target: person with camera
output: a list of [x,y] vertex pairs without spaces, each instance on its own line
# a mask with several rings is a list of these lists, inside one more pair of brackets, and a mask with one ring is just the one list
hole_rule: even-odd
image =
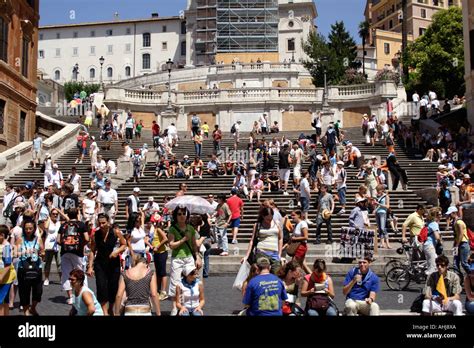
[[379,316],[379,305],[375,302],[376,296],[380,289],[380,281],[378,277],[370,268],[371,259],[367,257],[359,259],[359,266],[351,269],[346,276],[343,285],[343,293],[346,297],[344,311],[347,316],[365,315],[372,316]]
[[313,265],[313,272],[305,276],[301,291],[301,297],[307,297],[305,312],[310,316],[318,316],[322,315],[327,316],[337,316],[337,310],[332,301],[335,296],[334,288],[332,278],[326,274],[326,262],[322,259],[317,259]]
[[19,259],[17,275],[18,279],[18,288],[20,300],[20,304],[23,308],[24,316],[39,315],[36,308],[41,299],[43,290],[42,273],[42,260],[44,257],[44,247],[42,239],[36,234],[37,228],[36,222],[32,219],[24,219],[22,226],[22,233],[21,238],[17,239],[15,245],[17,249]]
[[423,302],[422,315],[431,315],[437,312],[451,312],[456,316],[463,316],[463,307],[460,300],[460,296],[462,289],[458,275],[454,272],[448,271],[449,259],[444,255],[439,255],[436,259],[437,272],[434,272],[428,277],[425,290],[425,298]]

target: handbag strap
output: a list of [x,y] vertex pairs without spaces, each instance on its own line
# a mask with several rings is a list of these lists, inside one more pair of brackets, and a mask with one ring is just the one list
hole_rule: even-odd
[[[185,242],[189,249],[195,261],[197,258],[197,257],[194,250],[189,243],[189,241],[187,241]],[[181,234],[181,231],[177,225],[173,225],[175,229],[178,233],[181,239],[185,237]],[[186,232],[188,227],[186,225],[186,229],[185,234]]]

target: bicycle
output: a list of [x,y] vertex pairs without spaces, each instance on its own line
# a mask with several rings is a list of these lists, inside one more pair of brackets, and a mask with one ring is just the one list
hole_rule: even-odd
[[[427,264],[425,260],[415,261],[404,266],[392,268],[388,273],[386,278],[386,282],[388,286],[391,290],[399,291],[404,290],[409,286],[412,281],[414,281],[418,284],[426,284],[427,276],[426,272],[427,268]],[[460,282],[461,287],[463,288],[463,277],[457,268],[450,266],[448,270],[458,275]]]
[[[405,267],[410,265],[410,260],[412,260],[412,255],[411,251],[413,250],[413,246],[411,246],[407,244],[403,244],[402,247],[401,247],[396,250],[398,254],[402,255],[405,254],[405,258],[403,259],[399,258],[395,258],[389,261],[385,264],[383,272],[384,272],[385,277],[387,277],[389,271],[394,268],[399,267]],[[427,262],[424,260],[420,260],[418,261],[413,261],[416,262]]]

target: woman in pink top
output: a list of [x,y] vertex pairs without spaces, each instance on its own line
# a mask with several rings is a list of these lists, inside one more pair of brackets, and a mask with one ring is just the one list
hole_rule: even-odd
[[255,174],[255,178],[251,183],[251,190],[249,198],[249,201],[252,201],[253,196],[256,192],[257,197],[257,201],[260,202],[260,199],[264,185],[264,184],[259,174],[257,173]]

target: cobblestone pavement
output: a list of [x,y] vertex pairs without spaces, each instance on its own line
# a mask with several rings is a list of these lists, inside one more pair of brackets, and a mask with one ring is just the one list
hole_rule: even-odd
[[[235,276],[231,275],[223,275],[207,278],[205,284],[205,290],[206,304],[204,308],[205,315],[231,315],[242,309],[241,298],[240,292],[232,287]],[[381,308],[382,314],[408,314],[410,306],[415,298],[419,293],[420,285],[410,284],[410,291],[397,292],[389,290],[382,278],[381,285],[382,291],[378,294],[377,301]],[[68,315],[70,306],[66,304],[66,294],[62,290],[58,280],[57,275],[52,275],[50,285],[43,287],[43,294],[42,301],[38,307],[38,312],[42,315],[59,315],[61,316]],[[343,277],[333,277],[336,295],[335,301],[341,311],[343,309],[344,299],[342,292]],[[168,315],[171,308],[171,301],[167,300],[161,302],[161,310],[164,315]],[[15,309],[11,311],[11,315],[18,315],[22,313],[18,310],[19,300],[17,295],[15,305]],[[95,278],[89,278],[89,285],[95,292]]]

